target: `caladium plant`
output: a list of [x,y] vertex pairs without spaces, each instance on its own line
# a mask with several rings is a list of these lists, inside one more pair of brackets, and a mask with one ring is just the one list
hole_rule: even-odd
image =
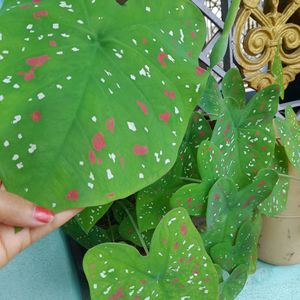
[[157,1],[149,0],[130,0],[123,6],[112,0],[26,1],[6,0],[0,14],[0,135],[1,177],[8,189],[37,203],[57,211],[72,207],[80,207],[102,205],[127,196],[152,183],[167,172],[173,165],[191,113],[195,106],[200,86],[202,69],[198,67],[198,56],[205,39],[205,25],[203,17],[193,3],[188,0]]
[[[284,172],[280,149],[276,146],[272,120],[277,110],[279,90],[275,84],[257,93],[247,102],[243,81],[237,69],[230,69],[223,80],[221,89],[210,73],[212,67],[217,64],[226,51],[227,41],[240,1],[234,0],[226,20],[222,37],[212,52],[211,65],[206,72],[198,66],[197,59],[205,38],[205,25],[203,17],[190,0],[111,0],[25,1],[7,0],[0,15],[0,174],[9,190],[57,211],[72,207],[89,207],[64,226],[64,230],[88,250],[84,260],[84,268],[89,282],[92,299],[234,299],[242,289],[249,275],[255,270],[256,250],[261,222],[259,210],[273,214],[284,206],[275,200],[283,182],[274,189],[278,176],[276,172]],[[290,125],[280,123],[286,136]],[[197,102],[200,106],[193,114]]]

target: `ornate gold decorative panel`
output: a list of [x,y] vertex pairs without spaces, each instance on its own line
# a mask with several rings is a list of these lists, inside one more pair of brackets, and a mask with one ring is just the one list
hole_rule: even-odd
[[284,67],[283,72],[285,88],[289,83],[295,79],[296,74],[300,72],[300,0],[267,0],[263,1],[257,0],[242,0],[242,4],[235,28],[234,43],[235,58],[250,87],[258,90],[274,82],[273,76],[270,70],[278,45],[279,49],[280,58]]

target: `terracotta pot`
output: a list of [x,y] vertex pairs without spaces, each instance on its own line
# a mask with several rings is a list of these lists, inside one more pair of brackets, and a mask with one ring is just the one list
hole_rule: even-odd
[[[277,265],[288,265],[300,263],[300,182],[294,179],[290,178],[288,196],[287,206],[285,211],[275,217],[263,217],[263,227],[258,247],[258,258],[266,262]],[[300,178],[300,172],[295,169],[292,165],[289,165],[289,175]]]

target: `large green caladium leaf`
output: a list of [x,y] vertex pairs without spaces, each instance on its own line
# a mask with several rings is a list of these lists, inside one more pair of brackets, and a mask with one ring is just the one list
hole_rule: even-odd
[[207,229],[203,236],[207,248],[219,243],[228,241],[232,243],[236,239],[237,233],[240,227],[244,222],[253,218],[254,209],[264,200],[270,195],[278,179],[278,176],[276,172],[270,169],[262,169],[256,176],[251,184],[238,191],[236,185],[232,179],[224,177],[217,181],[209,192],[206,219]]
[[121,7],[116,1],[99,0],[95,1],[76,0],[62,1],[56,0],[24,1],[8,0],[0,13],[0,149],[0,175],[9,190],[56,211],[68,208],[102,205],[123,198],[152,183],[166,173],[175,162],[177,152],[184,135],[190,115],[195,106],[200,87],[199,80],[203,70],[197,66],[199,52],[205,41],[205,25],[203,16],[190,0],[131,0]]
[[181,179],[181,177],[194,178],[199,178],[199,174],[197,164],[197,154],[198,148],[202,141],[208,139],[211,135],[212,131],[210,125],[206,120],[205,117],[197,112],[194,112],[190,120],[186,134],[179,150],[177,161],[173,167],[168,173],[153,184],[139,192],[137,196],[136,213],[137,211],[137,219],[140,230],[143,231],[155,228],[161,219],[171,207],[177,207],[178,205],[171,206],[169,202],[172,196],[176,191],[187,183],[187,181]]
[[[259,205],[259,210],[264,214],[271,217],[279,214],[285,209],[288,197],[289,179],[280,175],[278,181],[273,190],[271,195],[264,201]],[[279,174],[283,174],[288,175],[288,159],[283,146],[279,144],[275,144],[275,150],[273,156],[273,160],[271,165],[273,169],[277,171]]]
[[285,120],[277,118],[276,123],[280,136],[283,145],[284,145],[286,153],[290,161],[295,168],[300,169],[300,126],[297,119],[296,115],[293,110],[291,106],[287,106],[285,113]]
[[164,217],[156,229],[151,243],[150,254],[142,257],[137,250],[129,245],[108,243],[97,246],[88,251],[84,259],[84,269],[89,282],[92,300],[97,299],[182,299],[217,299],[218,291],[218,276],[213,264],[206,252],[200,236],[184,209],[180,208],[171,211]]

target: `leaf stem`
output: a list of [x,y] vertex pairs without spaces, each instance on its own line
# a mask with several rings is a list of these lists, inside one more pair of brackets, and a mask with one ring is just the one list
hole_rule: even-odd
[[300,178],[295,176],[283,174],[282,173],[278,173],[279,177],[281,177],[288,178],[293,180],[300,181]]
[[202,181],[198,179],[191,178],[185,177],[180,177],[181,181],[182,180],[198,183],[201,183]]
[[146,254],[147,255],[149,255],[149,251],[146,244],[144,239],[142,235],[137,226],[137,225],[128,209],[126,207],[123,203],[120,202],[118,203],[126,213],[128,216],[131,223],[134,228],[139,239]]
[[108,212],[107,217],[109,226],[111,235],[112,241],[115,242],[115,239],[114,234],[112,228],[111,221],[109,213]]

